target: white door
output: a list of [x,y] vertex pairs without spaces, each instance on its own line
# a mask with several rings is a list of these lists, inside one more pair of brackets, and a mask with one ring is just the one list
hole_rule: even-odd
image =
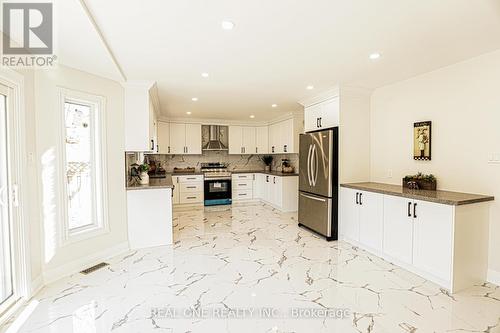
[[11,90],[0,84],[0,315],[17,301],[18,297],[15,272],[17,267],[13,249],[15,221],[13,212],[14,208],[13,201],[13,177],[12,172],[16,166],[11,158],[12,156],[9,152],[15,149],[9,149],[9,137],[10,139],[9,127],[8,110],[12,109],[11,96]]
[[308,132],[318,130],[319,126],[319,123],[318,118],[320,117],[321,109],[321,104],[316,104],[305,108],[304,119],[304,126],[305,132]]
[[408,264],[412,264],[413,240],[413,217],[411,217],[411,213],[413,202],[407,199],[393,196],[384,196],[384,224],[383,228],[384,232],[383,243],[383,249],[386,254],[396,259]]
[[158,131],[158,153],[161,154],[170,154],[170,147],[169,149],[170,143],[170,124],[166,122],[159,122],[157,123]]
[[382,251],[383,233],[383,195],[381,194],[360,191],[358,196],[359,218],[359,240],[361,244],[378,251]]
[[446,281],[451,281],[452,250],[453,248],[453,206],[415,200],[413,203],[412,212],[414,219],[413,250],[413,265],[418,268],[435,276]]
[[279,148],[279,142],[280,128],[279,123],[277,123],[269,126],[269,153],[277,153]]
[[340,188],[340,210],[339,231],[342,236],[348,240],[359,241],[359,201],[357,197],[358,191],[353,189],[345,188]]
[[186,134],[185,138],[186,144],[186,153],[193,155],[202,155],[202,143],[201,128],[201,124],[186,124]]
[[171,154],[185,154],[186,142],[186,125],[181,123],[170,123],[170,151]]
[[263,174],[261,186],[262,191],[261,196],[262,200],[266,202],[270,202],[271,198],[270,190],[271,191],[272,176]]
[[265,154],[269,153],[269,130],[268,126],[262,126],[260,127],[256,127],[256,148],[255,153],[260,154]]
[[293,119],[289,119],[282,122],[281,121],[280,132],[280,137],[282,138],[281,142],[281,146],[280,148],[282,153],[293,153],[294,151],[294,138],[293,123]]
[[256,141],[256,136],[255,127],[243,127],[242,136],[242,141],[243,153],[246,154],[253,154],[255,153]]
[[339,126],[339,115],[340,111],[339,98],[335,96],[335,98],[325,101],[321,106],[321,112],[320,117],[319,124],[322,129],[334,127]]
[[242,154],[243,152],[243,128],[240,126],[229,126],[229,154]]
[[283,187],[283,181],[282,177],[278,177],[274,176],[272,178],[272,185],[271,183],[272,189],[271,193],[272,197],[272,204],[279,208],[283,207],[283,195],[282,191]]

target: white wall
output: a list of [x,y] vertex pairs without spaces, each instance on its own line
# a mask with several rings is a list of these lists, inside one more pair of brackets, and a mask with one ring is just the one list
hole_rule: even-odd
[[[112,254],[109,250],[127,244],[126,203],[124,173],[124,127],[123,88],[119,83],[63,66],[48,70],[37,70],[35,74],[36,136],[38,162],[39,192],[41,203],[40,216],[41,226],[42,270],[46,279],[51,280],[64,273],[68,274],[77,269],[82,265],[98,259],[100,254],[105,253]],[[59,243],[58,227],[61,223],[60,208],[62,204],[59,199],[60,187],[60,181],[65,176],[59,165],[61,157],[60,132],[62,127],[60,110],[58,108],[58,92],[57,87],[65,88],[105,97],[107,148],[108,205],[109,209],[108,215],[110,228],[109,233],[101,236],[62,247]]]
[[[404,81],[377,89],[373,93],[371,101],[371,181],[399,184],[404,175],[419,172],[432,173],[437,176],[439,189],[494,195],[497,200],[491,205],[490,216],[490,234],[489,269],[500,273],[500,164],[488,164],[489,153],[495,152],[500,153],[500,50]],[[419,162],[413,160],[412,144],[412,127],[414,122],[432,120],[432,162]],[[388,177],[390,170],[394,173],[392,178]]]

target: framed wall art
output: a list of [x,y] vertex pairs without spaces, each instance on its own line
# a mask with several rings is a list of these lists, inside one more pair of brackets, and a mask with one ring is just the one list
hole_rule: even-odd
[[413,135],[414,141],[414,160],[429,161],[431,160],[431,141],[432,131],[431,133],[432,128],[431,121],[420,122],[414,123]]

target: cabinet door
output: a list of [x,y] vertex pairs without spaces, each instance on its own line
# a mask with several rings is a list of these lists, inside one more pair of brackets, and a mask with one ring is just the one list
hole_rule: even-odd
[[172,176],[172,180],[174,187],[172,194],[172,200],[173,204],[179,204],[180,202],[179,196],[180,194],[180,185],[177,176]]
[[262,189],[261,196],[262,200],[266,202],[270,202],[271,200],[271,194],[270,192],[271,188],[272,176],[268,175],[262,174],[263,177],[260,179],[262,179],[261,186],[261,191]]
[[340,188],[340,209],[339,230],[340,234],[348,240],[359,241],[359,206],[356,202],[356,195],[358,191],[352,189],[346,188]]
[[281,141],[280,152],[287,153],[293,153],[294,151],[294,138],[293,119],[289,119],[284,121],[280,123],[280,133]]
[[185,149],[186,129],[186,125],[179,123],[170,123],[170,154],[185,154]]
[[256,141],[256,134],[255,127],[243,127],[242,134],[242,141],[243,153],[246,154],[253,154],[255,153]]
[[269,153],[273,154],[278,152],[280,128],[279,127],[279,123],[277,123],[269,126]]
[[319,124],[322,129],[335,127],[339,125],[339,110],[340,112],[339,97],[334,98],[321,103],[321,107]]
[[240,126],[229,126],[229,154],[241,154],[244,152],[242,151],[243,145],[243,128]]
[[318,118],[320,117],[319,115],[321,112],[321,104],[316,104],[305,108],[304,117],[304,128],[305,132],[308,132],[317,130],[319,126]]
[[383,195],[381,194],[360,191],[358,209],[359,207],[359,239],[360,243],[378,251],[382,251],[383,233]]
[[256,146],[255,153],[260,154],[265,154],[269,153],[269,130],[268,126],[262,126],[260,127],[256,127],[255,131],[256,133]]
[[201,124],[186,124],[186,152],[187,154],[198,155],[202,155],[202,145],[201,128]]
[[412,213],[414,217],[413,252],[413,265],[418,268],[435,276],[446,281],[451,281],[453,238],[453,216],[454,214],[452,206],[415,200],[412,207]]
[[280,209],[283,205],[283,195],[282,191],[283,187],[283,181],[282,177],[272,176],[272,182],[270,186],[271,186],[271,203]]
[[158,153],[161,154],[169,154],[170,138],[170,124],[166,122],[158,122]]
[[391,196],[384,196],[384,226],[383,249],[385,253],[394,258],[408,264],[412,264],[413,240],[413,218],[408,215],[410,215],[413,202],[410,200],[403,198]]

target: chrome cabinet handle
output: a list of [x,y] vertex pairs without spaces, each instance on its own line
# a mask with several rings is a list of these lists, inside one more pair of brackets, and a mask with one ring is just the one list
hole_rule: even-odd
[[359,193],[359,204],[362,205],[363,205],[362,198],[362,194],[364,193]]
[[408,212],[408,217],[411,217],[412,216],[411,211],[411,202],[408,202],[408,209],[407,214]]
[[416,218],[417,218],[416,211],[417,203],[414,203],[413,212],[413,217]]
[[356,203],[358,206],[359,202],[359,194],[357,191],[356,196]]
[[307,195],[301,193],[300,195],[304,197],[309,199],[318,201],[322,202],[326,202],[326,199],[318,198]]

